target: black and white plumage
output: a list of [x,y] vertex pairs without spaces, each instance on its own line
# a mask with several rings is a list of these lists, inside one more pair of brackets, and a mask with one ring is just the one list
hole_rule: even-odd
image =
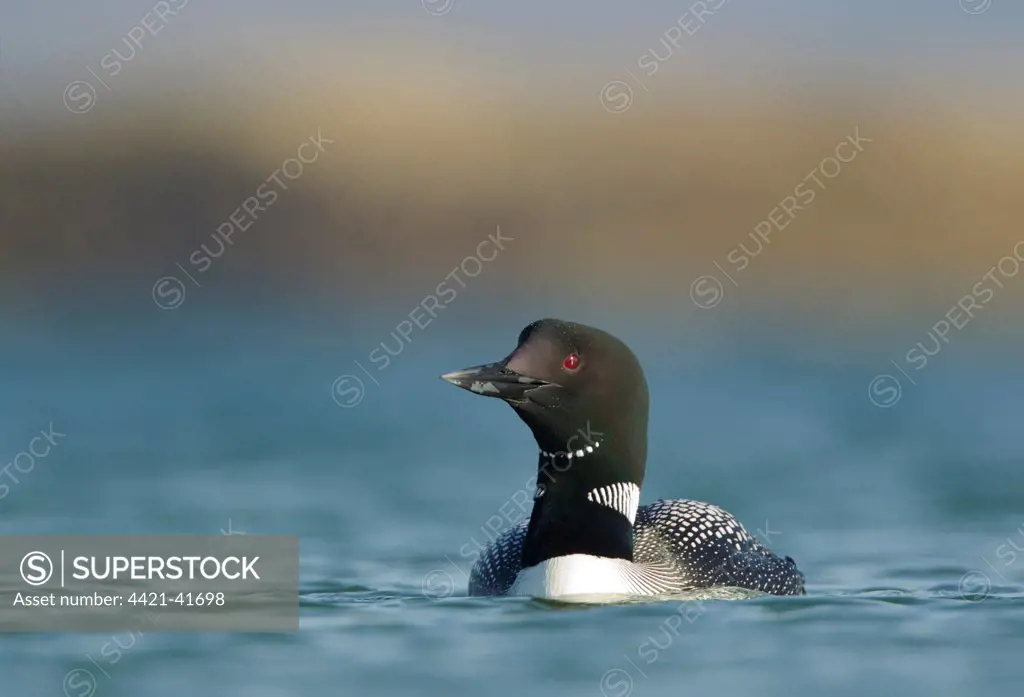
[[[638,574],[637,584],[650,586],[645,595],[663,595],[713,587],[738,587],[778,595],[800,594],[804,592],[804,577],[792,559],[778,557],[747,532],[733,516],[717,506],[698,501],[677,499],[657,501],[639,508],[634,528],[634,544],[633,563],[648,570],[647,574]],[[469,595],[507,595],[522,570],[522,551],[529,521],[524,521],[499,535],[483,552],[473,566],[469,581]]]
[[474,393],[504,400],[530,428],[539,447],[535,501],[529,520],[503,533],[487,547],[472,568],[469,595],[524,595],[568,600],[629,596],[657,596],[708,588],[738,588],[780,595],[804,594],[804,577],[790,557],[780,558],[754,539],[734,517],[715,505],[689,500],[661,500],[640,508],[639,501],[646,465],[648,408],[648,388],[638,360],[626,345],[606,332],[579,324],[555,320],[540,320],[523,329],[516,349],[504,360],[442,375],[445,380]]

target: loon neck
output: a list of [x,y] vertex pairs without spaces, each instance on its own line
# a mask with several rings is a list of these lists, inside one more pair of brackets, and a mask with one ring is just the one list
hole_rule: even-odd
[[640,485],[628,476],[615,476],[617,468],[611,466],[613,458],[601,453],[599,442],[574,451],[553,453],[541,450],[538,463],[537,491],[523,547],[522,566],[528,568],[552,558],[578,554],[632,561],[633,556],[633,525],[639,504]]

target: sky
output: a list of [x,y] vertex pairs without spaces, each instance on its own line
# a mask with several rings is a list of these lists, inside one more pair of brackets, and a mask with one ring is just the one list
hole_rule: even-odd
[[[1024,5],[1006,0],[905,0],[899,3],[868,0],[852,2],[709,0],[707,6],[717,9],[697,21],[701,3],[653,0],[643,3],[517,1],[501,3],[460,0],[377,0],[361,3],[294,0],[290,2],[173,0],[165,25],[143,40],[146,61],[168,65],[228,59],[241,50],[261,51],[266,58],[282,50],[281,37],[290,36],[314,46],[357,49],[368,62],[391,60],[405,47],[422,54],[449,55],[500,67],[511,76],[604,74],[634,64],[679,22],[700,29],[680,42],[696,63],[724,68],[740,75],[775,69],[799,70],[821,75],[849,72],[882,80],[891,75],[926,72],[936,75],[971,76],[981,82],[1008,82],[1018,75],[1024,48]],[[42,83],[67,81],[109,52],[159,4],[154,0],[112,0],[84,3],[8,0],[0,5],[0,57],[5,93],[16,98]]]

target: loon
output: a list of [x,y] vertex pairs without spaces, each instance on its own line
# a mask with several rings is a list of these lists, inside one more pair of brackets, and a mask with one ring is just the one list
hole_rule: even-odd
[[790,557],[780,558],[751,536],[733,516],[717,506],[693,500],[660,500],[641,507],[639,503],[647,456],[648,388],[638,359],[622,341],[602,330],[572,322],[544,318],[522,329],[516,349],[504,360],[443,374],[442,379],[474,393],[504,400],[529,427],[539,448],[536,492],[530,518],[498,535],[476,560],[470,575],[468,593],[472,596],[517,595],[573,601],[669,595],[709,588],[737,588],[777,595],[804,595],[804,577]]

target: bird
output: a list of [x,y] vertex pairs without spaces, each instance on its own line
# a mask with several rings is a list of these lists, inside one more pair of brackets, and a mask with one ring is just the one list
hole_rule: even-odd
[[471,570],[468,587],[469,596],[519,596],[585,602],[652,596],[667,596],[714,588],[735,588],[775,595],[805,595],[805,579],[792,558],[778,556],[750,534],[732,515],[716,505],[688,499],[661,499],[640,507],[640,494],[646,470],[649,405],[648,387],[640,362],[626,344],[608,332],[581,323],[542,318],[521,330],[516,347],[505,359],[440,375],[445,381],[476,394],[505,401],[530,430],[539,449],[533,507],[529,518],[503,531],[480,553]]

